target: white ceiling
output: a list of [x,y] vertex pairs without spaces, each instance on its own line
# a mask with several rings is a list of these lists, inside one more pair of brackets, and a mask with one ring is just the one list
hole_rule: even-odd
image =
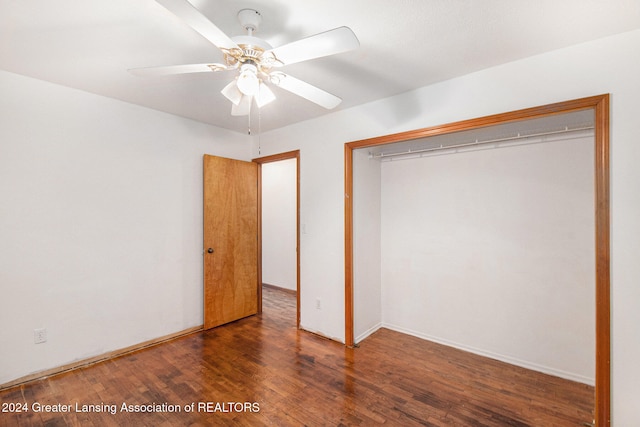
[[[193,5],[230,36],[244,34],[235,16],[242,8],[254,8],[263,15],[262,25],[255,35],[276,46],[343,25],[350,27],[360,39],[361,47],[355,51],[287,66],[282,70],[344,99],[338,109],[344,109],[507,62],[618,33],[640,28],[640,0],[317,0],[192,0]],[[137,77],[126,71],[132,68],[222,61],[222,55],[215,47],[153,0],[0,0],[0,69],[144,106],[240,132],[247,132],[247,117],[231,117],[229,103],[219,92],[229,80],[229,74],[208,73],[157,77]],[[260,110],[260,124],[263,131],[317,117],[329,111],[275,87],[277,100]],[[251,122],[258,123],[254,112]]]

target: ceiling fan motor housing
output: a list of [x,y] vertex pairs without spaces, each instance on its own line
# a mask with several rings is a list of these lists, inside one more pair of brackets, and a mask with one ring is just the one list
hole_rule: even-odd
[[231,66],[236,64],[251,63],[257,65],[260,72],[267,72],[268,65],[261,59],[264,52],[272,49],[271,45],[265,41],[257,37],[253,36],[253,32],[257,30],[262,19],[261,14],[257,11],[253,9],[241,9],[237,15],[239,21],[243,28],[247,31],[247,35],[243,35],[232,37],[232,41],[240,47],[240,51],[229,51],[225,56],[227,64]]

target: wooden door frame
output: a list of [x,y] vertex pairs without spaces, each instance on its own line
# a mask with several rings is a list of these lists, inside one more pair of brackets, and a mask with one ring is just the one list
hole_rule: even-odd
[[251,160],[258,164],[258,313],[262,313],[262,164],[291,159],[296,159],[296,327],[300,329],[300,150],[291,151],[257,158]]
[[595,116],[594,137],[595,141],[595,268],[596,279],[595,290],[596,345],[595,376],[595,425],[601,427],[610,425],[610,295],[610,197],[609,166],[609,94],[600,95],[472,119],[441,125],[345,143],[345,332],[345,342],[347,346],[354,346],[353,253],[353,150],[362,148],[382,145],[486,127],[524,120],[539,118],[583,110],[593,109]]

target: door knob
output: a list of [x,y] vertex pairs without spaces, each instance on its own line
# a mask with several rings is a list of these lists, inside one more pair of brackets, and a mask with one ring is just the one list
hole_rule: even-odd
[[213,253],[214,251],[214,249],[212,248],[208,248],[207,251],[209,253]]

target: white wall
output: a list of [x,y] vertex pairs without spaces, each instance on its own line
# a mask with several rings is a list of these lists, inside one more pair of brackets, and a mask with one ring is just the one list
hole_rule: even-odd
[[473,151],[382,163],[382,294],[384,326],[533,369],[589,384],[595,384],[595,297],[594,140],[592,136],[550,142]]
[[354,150],[353,155],[353,251],[355,255],[353,264],[354,334],[356,343],[361,341],[380,327],[383,319],[382,306],[381,243],[381,171],[380,162],[370,159],[367,150]]
[[289,159],[280,161],[262,164],[262,282],[268,284],[291,290],[297,290],[297,268],[296,253],[297,249],[296,222],[297,201],[296,186],[296,177],[297,159]]
[[[246,137],[206,125],[102,97],[5,72],[0,72],[0,254],[0,357],[0,384],[39,371],[135,344],[202,324],[202,154],[207,153],[242,159],[250,158],[250,142]],[[34,328],[47,328],[48,342],[34,345]]]
[[[640,44],[640,31],[634,31],[521,60],[429,86],[421,89],[266,133],[261,136],[262,156],[297,149],[301,149],[301,222],[307,224],[307,234],[301,237],[301,288],[309,290],[301,297],[301,327],[344,340],[344,186],[343,161],[344,143],[360,139],[605,93],[611,93],[611,194],[612,233],[611,237],[612,299],[612,408],[614,425],[633,425],[639,417],[640,384],[640,342],[637,338],[637,326],[640,322],[640,265],[637,261],[640,244],[640,149],[637,139],[640,132],[640,123],[637,119],[637,101],[640,97],[640,56],[633,54]],[[316,296],[325,299],[321,310],[314,310]],[[257,157],[257,142],[253,152]]]

